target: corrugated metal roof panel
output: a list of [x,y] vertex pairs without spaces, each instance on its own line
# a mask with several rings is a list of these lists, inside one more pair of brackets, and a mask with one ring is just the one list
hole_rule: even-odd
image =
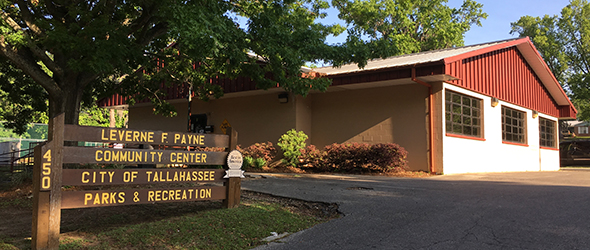
[[330,66],[313,69],[313,71],[329,75],[349,73],[395,67],[407,66],[411,65],[428,63],[441,61],[447,58],[479,50],[518,39],[511,39],[507,40],[493,42],[468,46],[438,50],[429,51],[418,53],[397,56],[384,59],[376,59],[368,61],[365,67],[361,69],[355,64],[349,64],[336,68]]
[[511,47],[497,50],[476,56],[459,60],[448,64],[457,69],[454,73],[459,80],[449,81],[456,85],[488,96],[495,97],[501,100],[557,117],[563,117],[564,114],[559,107],[568,103],[558,103],[546,86],[538,76],[517,47],[513,46]]

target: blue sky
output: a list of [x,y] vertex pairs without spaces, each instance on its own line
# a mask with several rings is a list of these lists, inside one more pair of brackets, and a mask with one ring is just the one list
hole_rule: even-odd
[[[469,45],[513,38],[516,37],[509,34],[511,28],[510,23],[515,22],[521,17],[527,15],[537,17],[548,15],[559,15],[562,9],[569,4],[569,0],[475,0],[484,5],[483,10],[488,14],[488,18],[482,22],[482,27],[474,26],[465,36],[465,45]],[[448,5],[452,7],[459,7],[463,1],[461,0],[449,0]]]
[[[509,34],[511,28],[510,23],[515,22],[521,17],[527,15],[531,16],[558,15],[563,7],[569,4],[569,0],[475,0],[484,5],[483,10],[488,14],[488,18],[482,21],[482,27],[474,26],[465,36],[465,45],[470,45],[508,39],[517,37]],[[329,11],[329,16],[322,23],[331,23],[338,22],[337,11]],[[448,5],[452,7],[458,7],[462,4],[463,0],[449,0]],[[336,38],[329,38],[328,43],[333,43],[342,42],[346,37],[342,35]]]

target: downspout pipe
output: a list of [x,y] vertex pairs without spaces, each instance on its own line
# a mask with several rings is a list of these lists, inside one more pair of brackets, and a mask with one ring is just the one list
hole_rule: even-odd
[[429,116],[428,114],[429,132],[428,136],[429,150],[429,163],[430,167],[429,169],[431,173],[435,173],[434,148],[434,122],[433,115],[434,111],[433,104],[433,96],[432,85],[431,85],[416,78],[416,68],[412,66],[411,75],[411,80],[428,88],[428,95],[429,93],[428,102],[428,110]]
[[191,122],[192,110],[191,112],[192,105],[192,101],[193,87],[192,83],[189,83],[189,85],[187,97],[188,104],[187,111],[187,132],[191,133],[192,131],[191,124],[192,126]]

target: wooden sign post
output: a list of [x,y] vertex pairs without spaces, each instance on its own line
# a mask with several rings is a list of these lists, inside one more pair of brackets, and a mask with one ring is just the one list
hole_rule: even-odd
[[48,130],[48,143],[36,146],[34,150],[33,189],[33,208],[32,249],[58,249],[59,245],[59,238],[61,215],[61,198],[62,152],[64,140],[64,113],[50,120]]
[[[240,190],[243,173],[240,168],[242,163],[242,155],[235,149],[237,142],[237,132],[228,127],[228,135],[199,134],[175,132],[149,131],[68,125],[64,124],[63,114],[51,120],[49,126],[49,141],[35,148],[32,249],[58,249],[61,217],[61,209],[82,208],[139,204],[209,200],[223,200],[223,207],[232,208],[240,204]],[[63,163],[90,164],[148,164],[201,165],[225,165],[228,170],[216,169],[173,168],[131,169],[63,169]],[[73,186],[102,185],[192,183],[223,182],[223,186],[172,187],[149,189],[133,189],[115,190],[105,189],[97,191],[60,191],[63,185]],[[176,146],[182,150],[125,149],[64,146],[64,141],[80,141],[150,145]],[[226,148],[225,152],[183,150],[206,147]]]

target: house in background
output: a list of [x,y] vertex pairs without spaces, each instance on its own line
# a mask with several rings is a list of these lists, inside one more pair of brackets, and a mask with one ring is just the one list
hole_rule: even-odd
[[[321,147],[334,143],[358,142],[367,143],[397,143],[407,150],[410,169],[449,174],[475,172],[559,170],[558,118],[574,119],[577,112],[534,46],[528,38],[519,38],[470,46],[412,54],[370,61],[363,70],[354,65],[346,65],[339,68],[327,67],[313,70],[334,81],[325,93],[313,92],[306,97],[294,96],[281,89],[257,90],[249,79],[210,79],[213,83],[221,85],[225,91],[224,97],[207,102],[192,101],[191,112],[207,119],[207,124],[215,126],[215,133],[220,133],[220,126],[231,126],[239,132],[239,144],[246,146],[258,142],[276,142],[281,135],[293,128],[309,135],[308,143]],[[186,115],[169,118],[153,115],[151,105],[145,103],[129,107],[129,128],[136,129],[187,131]],[[187,114],[188,108],[185,88],[169,89],[169,101],[175,105],[179,114]],[[102,106],[125,107],[124,98],[115,96],[102,102]]]
[[577,136],[590,136],[590,132],[589,130],[590,124],[589,122],[581,121],[574,121],[569,123],[571,128],[571,132]]

